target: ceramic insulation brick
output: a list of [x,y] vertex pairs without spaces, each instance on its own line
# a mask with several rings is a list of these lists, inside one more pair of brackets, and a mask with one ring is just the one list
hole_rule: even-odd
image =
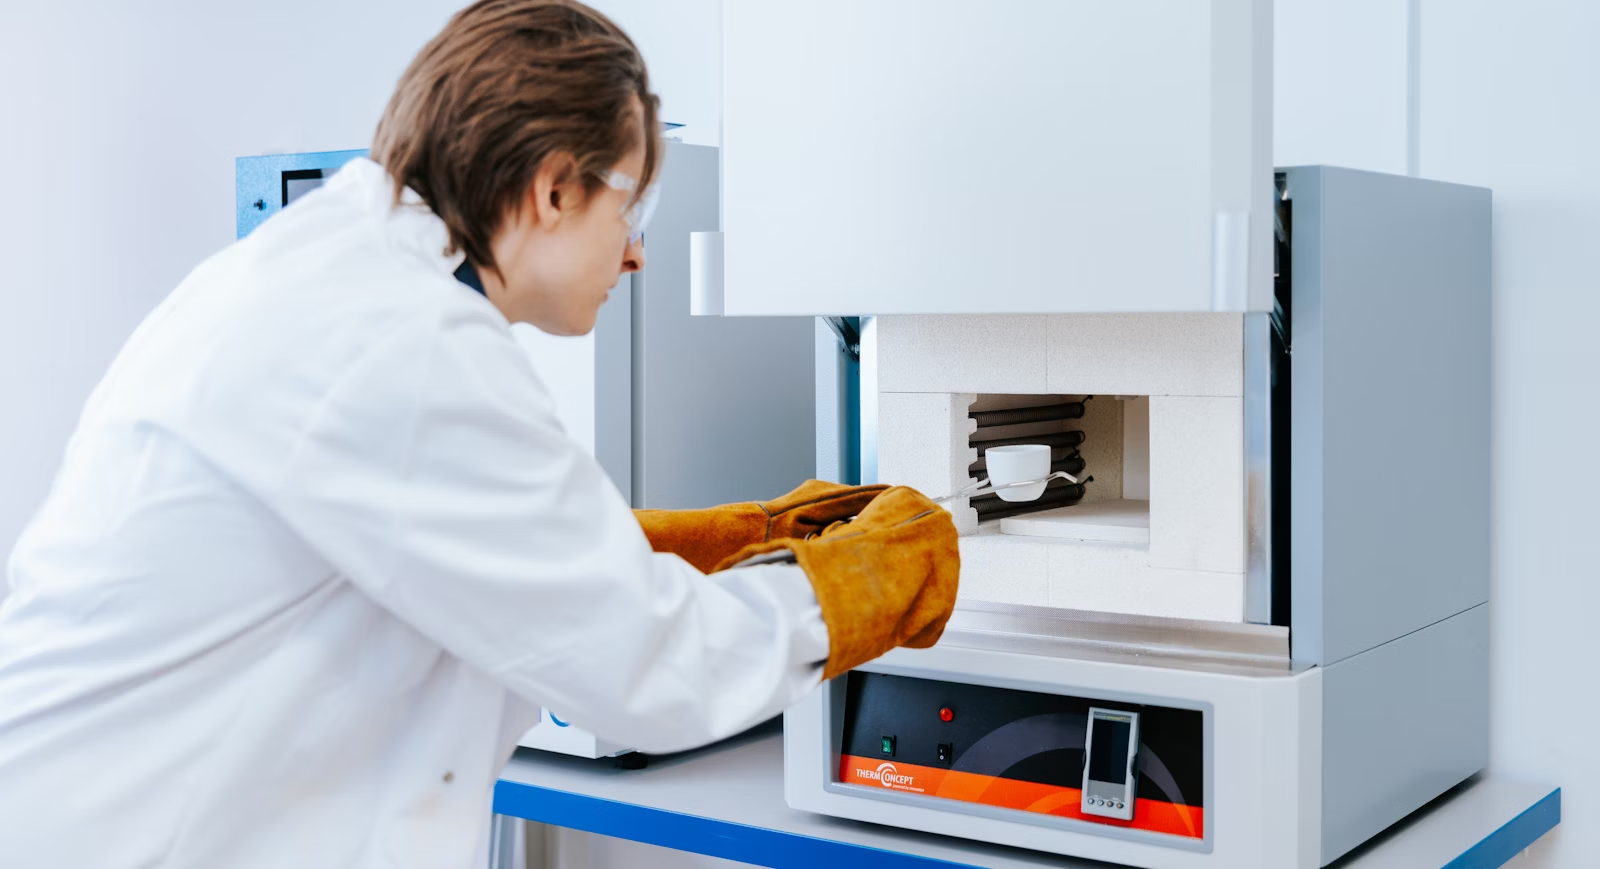
[[879,388],[884,391],[1061,394],[1243,396],[1243,318],[1237,313],[1193,313],[1189,314],[905,315],[878,317]]
[[1121,496],[1122,420],[1116,395],[1149,396],[1150,545],[1002,535],[996,522],[979,527],[976,514],[965,502],[952,505],[962,553],[962,597],[970,599],[1142,615],[1234,621],[1243,620],[1244,568],[1242,317],[1234,314],[894,316],[878,318],[878,463],[881,482],[910,485],[937,497],[972,482],[969,410],[1028,406],[1094,394],[1093,411],[1080,420],[1012,427],[1017,436],[1077,428],[1089,434],[1082,451],[1096,480],[1086,501]]
[[1244,579],[1243,574],[1166,569],[1151,566],[1145,548],[1101,543],[1070,547],[1045,546],[1049,562],[1049,606],[1054,607],[1153,616],[1238,622],[1244,619]]
[[879,389],[886,392],[1046,393],[1046,349],[1047,315],[908,315],[877,317]]
[[1154,396],[1150,408],[1150,562],[1154,567],[1201,571],[1242,572],[1245,568],[1243,437],[1243,399],[1164,396]]
[[960,595],[963,599],[1126,614],[1237,622],[1243,620],[1244,578],[1241,574],[1163,569],[1150,566],[1145,547],[1004,535],[990,527],[961,539],[962,569]]
[[[938,497],[955,491],[974,481],[967,469],[977,454],[968,445],[969,436],[977,427],[968,414],[968,406],[976,396],[970,394],[881,392],[879,398],[878,451],[878,482],[910,486],[932,497]],[[948,505],[960,533],[969,534],[977,529],[977,513],[962,499]]]
[[963,599],[1038,606],[1049,606],[1049,547],[1041,545],[1018,545],[1016,540],[998,535],[975,535],[960,537],[961,567],[959,597]]
[[1047,336],[1047,391],[1116,395],[1243,396],[1243,314],[1190,314],[1096,314],[1050,315]]

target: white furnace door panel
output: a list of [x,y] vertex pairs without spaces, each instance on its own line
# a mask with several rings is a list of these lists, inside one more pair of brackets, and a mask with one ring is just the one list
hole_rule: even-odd
[[978,5],[908,0],[783,2],[728,0],[724,4],[723,206],[725,313],[829,315],[920,313],[1176,312],[1265,310],[1271,293],[1271,0],[1002,0]]

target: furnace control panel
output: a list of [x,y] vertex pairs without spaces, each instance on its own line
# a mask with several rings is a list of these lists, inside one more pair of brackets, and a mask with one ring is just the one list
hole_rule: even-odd
[[1093,698],[854,671],[846,679],[837,783],[872,790],[925,796],[1198,839],[1205,836],[1205,783],[1204,716],[1200,710],[1141,704],[1121,704]]

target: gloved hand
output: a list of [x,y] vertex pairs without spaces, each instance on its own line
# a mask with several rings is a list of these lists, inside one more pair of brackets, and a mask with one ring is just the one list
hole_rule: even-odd
[[750,545],[717,565],[721,570],[787,549],[810,579],[828,629],[831,652],[823,676],[829,680],[898,646],[925,648],[936,644],[954,608],[959,580],[958,536],[951,515],[914,489],[897,486],[876,497],[853,521],[834,523],[816,537],[775,540]]
[[655,551],[676,553],[702,572],[710,572],[718,563],[749,545],[818,533],[832,523],[857,515],[880,493],[888,489],[886,485],[850,486],[811,480],[778,499],[762,503],[748,502],[695,510],[634,510],[635,515]]

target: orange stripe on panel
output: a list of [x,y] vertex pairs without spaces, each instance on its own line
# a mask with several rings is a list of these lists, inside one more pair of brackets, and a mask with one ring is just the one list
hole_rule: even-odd
[[842,783],[936,796],[942,798],[1020,810],[1192,838],[1203,838],[1204,808],[1142,798],[1136,800],[1134,820],[1130,822],[1082,814],[1080,788],[1069,788],[872,758],[843,755],[841,759],[839,779]]
[[1081,790],[1076,788],[1062,788],[1055,793],[1045,797],[1026,807],[1026,811],[1064,816],[1075,816],[1081,803]]
[[1204,808],[1170,803],[1155,800],[1137,799],[1135,811],[1136,828],[1202,839],[1204,827]]
[[988,805],[1025,810],[1031,805],[1063,790],[1058,786],[1048,785],[1004,778],[995,778],[977,801]]

